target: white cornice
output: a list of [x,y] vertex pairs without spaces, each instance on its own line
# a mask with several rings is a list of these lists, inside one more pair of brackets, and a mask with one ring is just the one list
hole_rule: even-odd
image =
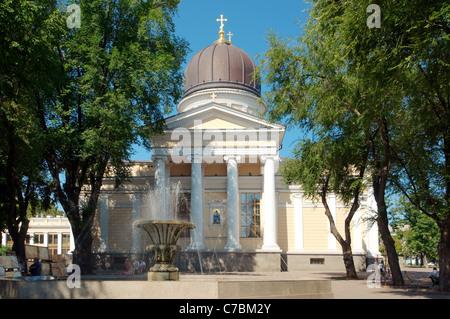
[[276,130],[284,133],[285,129],[285,125],[277,123],[272,123],[264,119],[257,116],[222,105],[216,102],[212,102],[208,104],[198,108],[193,109],[187,112],[177,114],[166,119],[166,123],[168,130],[183,127],[187,127],[188,123],[193,124],[195,120],[199,120],[215,116],[222,118],[222,119],[234,122],[248,128],[267,128]]
[[[238,105],[248,113],[259,114],[264,114],[267,110],[267,105],[258,97],[245,91],[230,89],[206,89],[187,96],[180,101],[177,107],[178,112],[181,113],[189,111],[195,108],[201,107],[206,104],[216,101],[222,104],[229,105]],[[215,97],[212,97],[213,93]]]

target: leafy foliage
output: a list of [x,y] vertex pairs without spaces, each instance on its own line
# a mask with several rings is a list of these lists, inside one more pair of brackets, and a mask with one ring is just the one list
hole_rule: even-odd
[[49,205],[51,200],[43,157],[44,148],[39,133],[39,126],[36,120],[37,115],[34,102],[34,98],[38,91],[48,89],[49,77],[46,68],[51,59],[52,54],[48,35],[53,33],[58,27],[54,22],[59,14],[49,11],[50,1],[8,1],[0,3],[0,45],[2,52],[2,59],[0,63],[0,133],[3,138],[0,142],[0,227],[7,226],[9,233],[14,241],[14,249],[19,256],[23,258],[24,250],[24,241],[28,227],[27,209],[31,203],[40,197],[45,205]]
[[[287,178],[301,183],[309,194],[315,191],[313,183],[323,184],[324,172],[333,178],[343,164],[336,159],[348,154],[347,164],[357,172],[365,165],[370,178],[378,208],[378,226],[389,257],[395,283],[403,284],[397,261],[395,243],[388,230],[387,206],[385,198],[388,189],[401,192],[422,212],[436,221],[441,231],[440,258],[445,266],[445,290],[450,289],[450,218],[448,210],[450,195],[449,91],[449,20],[450,6],[444,1],[381,1],[377,3],[381,9],[381,28],[369,28],[366,23],[368,15],[366,11],[371,1],[328,1],[314,1],[304,33],[294,40],[281,38],[272,32],[268,36],[269,48],[262,62],[262,72],[273,89],[266,96],[269,106],[268,116],[274,120],[285,120],[292,125],[297,125],[309,131],[313,141],[304,140],[294,155],[298,158],[287,163],[284,173]],[[363,163],[361,154],[367,154],[367,159]],[[339,192],[341,188],[335,187],[334,191]]]
[[391,212],[393,219],[392,225],[398,237],[402,241],[403,245],[400,250],[404,256],[411,256],[422,255],[426,256],[429,260],[434,261],[438,260],[438,243],[440,239],[440,235],[439,228],[434,220],[421,213],[412,203],[403,196],[402,196],[394,202]]
[[[182,67],[188,43],[176,36],[172,19],[180,0],[148,1],[124,0],[81,0],[79,4],[81,11],[80,28],[69,28],[66,22],[68,15],[65,1],[48,0],[18,1],[7,0],[0,3],[1,47],[4,52],[0,68],[0,94],[3,119],[12,126],[3,125],[0,129],[10,129],[17,155],[8,161],[19,167],[23,161],[35,175],[44,172],[44,182],[48,184],[70,220],[76,241],[75,261],[85,270],[89,271],[89,257],[92,242],[91,229],[103,178],[113,174],[117,176],[116,185],[120,185],[128,176],[129,160],[133,144],[141,143],[150,148],[148,137],[161,132],[164,126],[164,113],[168,112],[181,95]],[[26,172],[19,172],[18,179],[30,175]],[[0,153],[2,163],[6,158]],[[26,218],[26,208],[22,220]]]

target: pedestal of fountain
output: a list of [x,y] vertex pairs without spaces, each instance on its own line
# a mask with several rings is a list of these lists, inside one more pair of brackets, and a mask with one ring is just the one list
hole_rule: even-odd
[[155,265],[151,267],[148,273],[148,281],[168,281],[179,280],[179,275],[178,268],[173,263],[176,253],[181,250],[181,246],[177,244],[177,242],[183,232],[189,229],[195,228],[195,224],[190,222],[171,220],[142,220],[135,223],[136,226],[144,229],[150,238],[151,244],[147,246],[147,250],[152,250],[155,261]]

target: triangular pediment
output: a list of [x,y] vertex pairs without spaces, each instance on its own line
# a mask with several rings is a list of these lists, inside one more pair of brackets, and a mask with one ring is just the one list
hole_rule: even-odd
[[236,129],[240,130],[245,129],[262,129],[260,128],[271,129],[281,131],[285,131],[285,126],[277,123],[273,123],[254,115],[222,105],[216,103],[212,103],[207,105],[174,115],[166,119],[167,130],[173,130],[179,128],[192,129],[196,128],[207,129],[218,129],[222,130],[231,129]]

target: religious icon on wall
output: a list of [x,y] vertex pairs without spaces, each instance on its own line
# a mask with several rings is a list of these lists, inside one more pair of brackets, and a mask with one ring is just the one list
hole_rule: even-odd
[[213,224],[216,224],[220,225],[221,223],[221,213],[219,208],[215,208],[213,211]]

